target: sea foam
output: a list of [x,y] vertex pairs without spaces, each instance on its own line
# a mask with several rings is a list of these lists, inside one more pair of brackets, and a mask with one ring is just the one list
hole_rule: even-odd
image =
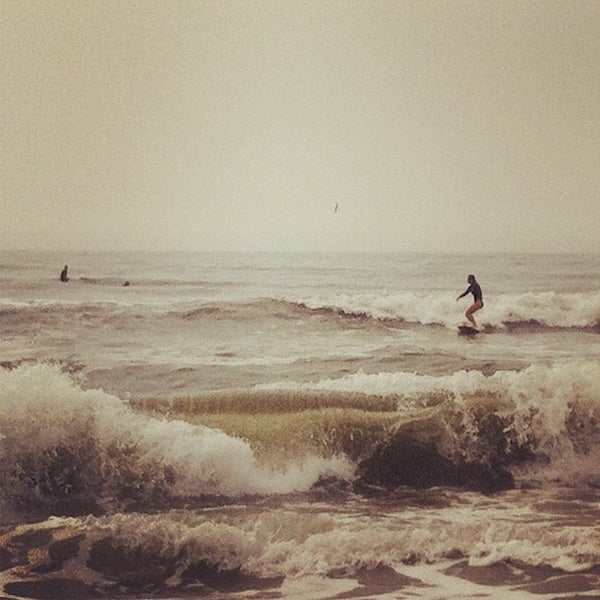
[[83,504],[85,508],[115,504],[119,506],[156,504],[174,497],[284,493],[307,489],[321,476],[349,477],[353,469],[345,459],[306,458],[278,470],[259,464],[248,442],[217,430],[180,421],[161,420],[135,413],[119,399],[99,390],[83,390],[56,368],[45,365],[34,365],[0,373],[0,474],[3,482],[2,501],[8,506],[40,509]]
[[[425,376],[404,372],[388,372],[372,374],[360,372],[340,378],[300,384],[280,383],[279,387],[347,393],[367,393],[373,395],[397,397],[398,413],[415,422],[433,418],[444,434],[443,450],[454,459],[459,453],[464,460],[476,460],[480,454],[483,417],[492,415],[502,427],[502,443],[507,451],[527,451],[534,459],[511,467],[529,477],[577,484],[600,485],[600,366],[597,361],[573,361],[550,366],[534,365],[520,371],[498,371],[489,377],[478,371],[460,371],[447,376]],[[440,407],[435,414],[426,410],[433,406]],[[263,388],[273,390],[278,384],[271,384]]]
[[[600,292],[594,291],[577,293],[551,292],[530,292],[519,294],[500,294],[484,298],[484,309],[477,314],[478,321],[487,326],[503,328],[528,324],[553,328],[598,328],[600,321]],[[347,315],[366,315],[379,320],[397,320],[425,325],[441,325],[453,328],[471,302],[466,299],[460,304],[448,293],[409,291],[400,293],[377,295],[369,294],[341,295],[329,296],[322,294],[305,299],[302,304],[312,310],[323,310],[325,306],[335,311],[343,311]]]

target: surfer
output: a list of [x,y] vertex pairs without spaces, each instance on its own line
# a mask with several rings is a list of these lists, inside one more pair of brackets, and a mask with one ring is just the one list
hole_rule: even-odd
[[478,327],[472,314],[484,307],[481,286],[478,284],[474,275],[469,274],[467,279],[469,286],[462,294],[457,297],[457,301],[470,293],[473,295],[474,302],[467,310],[465,314],[466,318],[472,323],[473,327]]
[[60,274],[60,281],[63,282],[68,282],[69,280],[68,273],[67,275],[68,267],[66,264]]

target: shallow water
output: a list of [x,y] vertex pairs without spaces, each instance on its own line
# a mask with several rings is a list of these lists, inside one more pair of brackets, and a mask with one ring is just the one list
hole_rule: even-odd
[[[600,532],[597,517],[600,500],[600,256],[505,256],[462,257],[403,255],[84,254],[72,256],[0,252],[0,324],[3,336],[0,377],[0,578],[6,597],[84,597],[423,598],[597,598],[600,585]],[[469,301],[456,302],[470,272],[475,272],[484,292],[485,308],[477,314],[482,333],[467,339],[455,335]],[[57,278],[65,261],[72,280],[63,285]]]

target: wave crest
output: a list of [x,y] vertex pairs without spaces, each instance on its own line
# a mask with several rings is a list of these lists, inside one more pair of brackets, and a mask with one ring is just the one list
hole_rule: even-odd
[[512,476],[530,481],[558,480],[568,484],[600,486],[600,363],[590,361],[560,364],[552,367],[532,366],[521,371],[498,371],[489,377],[478,371],[461,371],[444,377],[422,376],[407,372],[368,374],[359,373],[314,384],[297,384],[297,389],[327,391],[333,394],[362,393],[395,397],[399,417],[380,439],[373,453],[361,463],[361,473],[365,481],[392,487],[403,484],[424,487],[432,485],[459,485],[484,489],[498,485],[505,487],[510,485]]
[[[338,296],[303,299],[265,298],[245,303],[224,303],[200,306],[195,309],[169,313],[186,319],[207,318],[226,318],[238,320],[255,319],[269,317],[287,320],[310,319],[321,319],[338,322],[347,327],[378,325],[389,327],[404,327],[413,325],[455,327],[467,305],[457,305],[456,301],[446,295],[418,293],[413,292],[386,296]],[[500,295],[487,300],[483,310],[477,314],[485,330],[536,331],[543,329],[584,329],[600,331],[600,292],[576,293],[571,294],[550,292],[513,295]]]
[[[149,305],[150,312],[140,312],[139,298],[133,292],[126,300],[122,298],[117,302],[71,304],[55,302],[36,304],[0,304],[0,323],[8,327],[38,324],[59,326],[74,320],[124,323],[133,318],[138,322],[145,318],[154,324],[158,316],[167,323],[170,319],[178,321],[226,320],[243,322],[270,319],[288,321],[310,321],[331,323],[344,328],[379,326],[398,328],[417,326],[440,326],[454,329],[468,304],[458,304],[446,294],[408,292],[385,296],[365,295],[336,295],[307,298],[262,298],[244,301],[221,300],[195,305],[165,309],[165,305]],[[538,331],[546,329],[576,329],[600,332],[600,292],[566,293],[545,292],[514,295],[500,295],[487,299],[483,310],[478,313],[478,319],[485,331]]]
[[[514,329],[531,327],[538,328],[580,328],[600,331],[600,291],[595,292],[575,293],[540,292],[513,295],[503,294],[486,298],[483,310],[478,313],[478,320],[488,328]],[[305,305],[312,310],[324,310],[323,306],[332,306],[334,312],[342,316],[370,318],[386,324],[398,325],[404,323],[427,325],[441,325],[454,328],[468,304],[457,305],[456,301],[447,294],[408,292],[383,296],[365,296],[331,298],[331,302],[324,303],[322,298],[306,301]]]
[[221,495],[228,496],[281,493],[307,489],[322,476],[336,475],[350,477],[352,466],[344,459],[316,457],[275,469],[259,464],[248,442],[215,429],[179,421],[166,421],[135,413],[117,398],[98,390],[82,390],[56,368],[45,365],[34,365],[0,372],[0,477],[3,482],[1,505],[8,510],[71,514],[128,508],[155,507],[178,498]]

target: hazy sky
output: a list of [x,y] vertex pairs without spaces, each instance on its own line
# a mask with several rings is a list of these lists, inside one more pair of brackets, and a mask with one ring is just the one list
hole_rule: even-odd
[[41,2],[0,0],[1,133],[0,138],[0,248],[97,249],[380,251],[600,251],[600,1],[311,1],[51,1]]

